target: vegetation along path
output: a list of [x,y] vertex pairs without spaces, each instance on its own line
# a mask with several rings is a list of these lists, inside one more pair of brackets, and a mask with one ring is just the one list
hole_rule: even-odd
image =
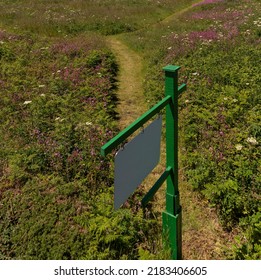
[[[182,169],[179,177],[179,185],[181,196],[181,202],[183,209],[183,259],[222,259],[226,258],[225,251],[231,242],[233,233],[229,235],[222,229],[215,211],[208,206],[207,202],[203,200],[199,195],[195,193],[182,176]],[[119,67],[118,97],[119,101],[118,108],[120,129],[123,129],[145,112],[147,108],[142,85],[144,77],[143,66],[143,58],[137,53],[124,44],[118,35],[107,37],[107,42],[114,53],[118,61]],[[164,143],[162,149],[164,154],[161,159],[161,163],[144,184],[147,190],[164,170],[165,158]],[[163,187],[161,192],[159,191],[156,198],[157,204],[156,209],[161,208],[163,209],[165,204],[165,191]],[[177,16],[189,10],[193,6],[190,6],[168,17],[158,24],[166,24]],[[155,23],[152,27],[156,27]]]

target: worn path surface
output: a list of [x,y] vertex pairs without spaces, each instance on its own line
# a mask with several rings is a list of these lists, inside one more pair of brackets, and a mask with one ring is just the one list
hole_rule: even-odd
[[145,112],[146,108],[144,102],[144,98],[142,84],[143,79],[142,68],[143,64],[142,59],[138,54],[129,48],[115,36],[111,36],[106,38],[109,45],[114,53],[118,61],[119,67],[119,71],[118,96],[119,102],[118,107],[119,119],[120,117],[119,124],[120,128],[123,129]]

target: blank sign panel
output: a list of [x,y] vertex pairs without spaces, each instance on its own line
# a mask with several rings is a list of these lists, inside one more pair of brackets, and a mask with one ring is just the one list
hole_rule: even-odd
[[159,117],[148,126],[139,134],[135,137],[129,142],[123,148],[118,151],[115,157],[114,196],[114,208],[117,209],[122,205],[141,183],[147,176],[155,167],[158,163],[160,158],[160,147],[161,137],[162,121],[162,117]]

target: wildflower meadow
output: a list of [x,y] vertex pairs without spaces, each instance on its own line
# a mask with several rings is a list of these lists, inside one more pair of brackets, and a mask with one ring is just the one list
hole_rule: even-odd
[[261,259],[260,152],[261,137],[260,102],[260,66],[261,4],[259,0],[183,0],[81,1],[48,1],[9,1],[0,1],[0,259],[167,259],[171,255],[162,242],[161,211],[153,209],[153,202],[143,209],[140,202],[145,192],[142,185],[119,211],[113,210],[113,154],[105,158],[100,156],[100,147],[119,132],[117,108],[118,104],[119,62],[107,43],[106,36],[114,36],[142,56],[143,72],[144,102],[150,107],[164,96],[163,67],[169,64],[181,66],[179,81],[187,84],[187,90],[179,97],[179,140],[180,174],[195,193],[216,213],[225,235],[231,236],[229,246],[218,247],[218,253],[208,256],[226,259]]
[[[155,51],[151,57],[147,78],[145,84],[148,100],[153,103],[162,97],[163,87],[158,82],[161,78],[160,68],[167,64],[176,64],[182,66],[180,80],[187,83],[188,89],[179,99],[180,157],[184,174],[195,190],[208,200],[210,205],[216,209],[224,228],[229,232],[235,231],[235,242],[230,250],[226,249],[228,258],[245,259],[257,259],[261,257],[260,244],[261,240],[260,213],[260,140],[260,26],[260,1],[203,1],[176,20],[177,27],[173,25],[165,26],[165,33],[160,32],[161,40],[160,50]],[[143,50],[151,45],[149,37],[144,37]],[[178,24],[178,20],[183,22],[182,28]],[[154,31],[154,38],[159,35]]]

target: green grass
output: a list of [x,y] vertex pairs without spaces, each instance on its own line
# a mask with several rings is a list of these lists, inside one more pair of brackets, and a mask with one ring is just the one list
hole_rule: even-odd
[[147,26],[153,23],[161,20],[184,5],[192,3],[192,0],[175,1],[167,0],[155,1],[157,0],[138,0],[126,1],[128,0],[114,1],[110,0],[104,1],[85,1],[81,0],[71,1],[67,0],[57,1],[47,1],[39,0],[35,1],[25,0],[20,1],[4,1],[0,2],[0,22],[4,28],[11,27],[16,30],[38,33],[50,36],[63,36],[75,34],[87,31],[95,31],[105,35],[115,34],[133,31]]
[[253,2],[243,1],[229,1],[206,5],[197,6],[179,15],[171,21],[155,25],[153,29],[145,29],[122,37],[127,43],[138,51],[143,52],[147,62],[148,68],[144,86],[151,105],[163,97],[164,83],[162,77],[162,67],[168,64],[183,66],[180,72],[180,83],[186,82],[189,89],[180,97],[180,127],[181,153],[182,164],[185,168],[185,173],[191,185],[208,199],[211,206],[216,208],[225,229],[230,231],[239,226],[241,227],[240,241],[235,247],[231,258],[260,258],[260,223],[256,221],[260,218],[260,142],[260,77],[260,4],[257,0]]
[[[180,98],[180,122],[181,160],[187,180],[217,211],[225,229],[241,228],[233,249],[226,252],[227,258],[248,259],[260,259],[260,145],[260,60],[260,1],[228,1],[185,8],[198,1],[148,1],[24,1],[0,1],[0,117],[1,121],[0,132],[3,136],[0,140],[0,204],[0,259],[139,259],[168,258],[169,253],[160,242],[161,231],[159,213],[149,208],[144,211],[138,205],[144,190],[139,190],[119,212],[113,212],[113,158],[102,159],[99,155],[99,148],[118,131],[115,109],[117,99],[115,95],[118,66],[102,35],[126,33],[118,36],[133,49],[142,54],[147,64],[144,88],[150,105],[163,97],[164,85],[162,67],[168,64],[181,65],[180,82],[188,83],[188,89]],[[198,231],[202,224],[196,220],[200,214],[195,208],[185,229],[191,227]],[[161,20],[176,11],[178,16]],[[190,257],[199,258],[196,248]],[[220,257],[221,253],[217,251],[212,257]]]
[[130,207],[117,211],[113,211],[113,157],[102,158],[99,154],[101,146],[111,138],[117,131],[115,107],[116,106],[115,85],[118,68],[113,55],[104,45],[103,39],[98,36],[80,36],[72,38],[44,39],[35,35],[22,35],[1,31],[0,58],[1,71],[0,76],[1,89],[0,102],[1,133],[0,148],[0,197],[1,201],[0,216],[0,259],[139,259],[139,249],[153,232],[160,229],[152,218],[144,219],[144,214],[141,208],[135,206],[142,192],[135,195],[130,202]]

